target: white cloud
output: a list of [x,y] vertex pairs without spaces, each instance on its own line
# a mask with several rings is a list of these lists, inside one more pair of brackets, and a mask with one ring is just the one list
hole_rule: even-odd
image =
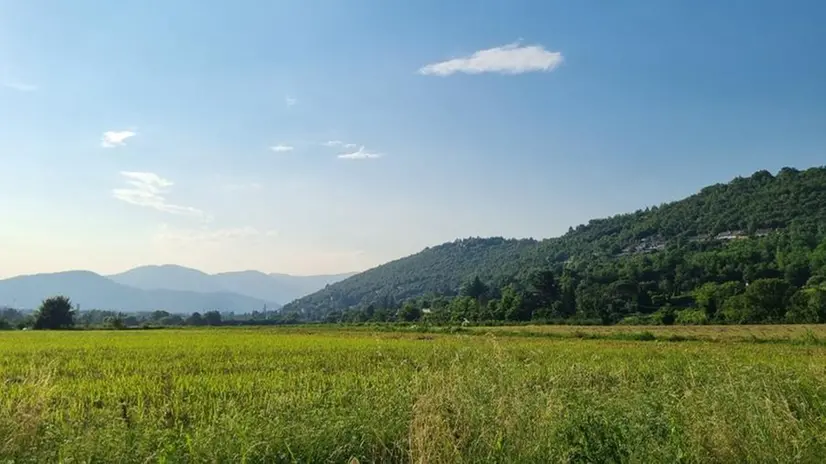
[[478,51],[469,56],[462,57],[426,65],[419,69],[420,74],[427,75],[448,76],[458,72],[473,74],[486,73],[517,74],[540,71],[552,71],[564,61],[561,52],[551,52],[544,49],[541,45],[521,46],[517,42],[502,46]]
[[131,187],[127,188],[113,189],[112,194],[114,198],[134,205],[151,208],[167,213],[197,217],[208,219],[207,215],[202,211],[196,208],[169,203],[165,198],[165,194],[174,183],[151,172],[134,172],[122,171],[121,174]]
[[321,144],[328,147],[341,147],[345,148],[350,149],[358,147],[358,145],[354,143],[345,143],[341,141],[337,140],[333,140],[325,142]]
[[295,147],[287,145],[280,144],[270,147],[272,151],[279,152],[286,152],[293,151]]
[[286,96],[285,99],[285,104],[289,107],[296,105],[298,101],[297,100],[297,99],[290,96]]
[[126,140],[137,135],[135,131],[126,130],[124,131],[110,131],[104,132],[101,141],[101,146],[105,148],[113,148],[119,146],[125,146]]
[[383,155],[379,153],[373,153],[365,151],[365,147],[361,146],[358,151],[347,153],[343,153],[336,156],[341,159],[355,160],[370,159],[374,159],[382,157]]

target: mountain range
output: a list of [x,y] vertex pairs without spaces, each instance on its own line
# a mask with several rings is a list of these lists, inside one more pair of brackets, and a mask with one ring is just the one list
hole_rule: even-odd
[[296,276],[276,273],[268,274],[257,271],[244,271],[209,274],[193,269],[175,265],[140,266],[122,273],[106,276],[111,280],[118,283],[145,290],[162,289],[195,292],[227,292],[240,294],[267,301],[283,304],[323,288],[328,285],[350,277],[353,273],[328,275]]
[[[616,269],[632,275],[648,268],[652,255],[662,251],[685,250],[679,253],[666,253],[675,261],[662,264],[671,274],[666,279],[679,280],[686,264],[698,252],[730,239],[760,236],[775,231],[794,229],[797,236],[818,237],[826,235],[826,168],[818,167],[802,170],[786,167],[775,175],[763,169],[748,177],[738,177],[728,183],[709,186],[682,200],[591,221],[569,229],[563,236],[541,240],[493,238],[468,238],[442,244],[363,272],[285,305],[283,312],[297,312],[309,319],[323,319],[329,312],[372,306],[391,308],[399,306],[403,301],[428,295],[455,296],[463,285],[476,276],[497,289],[512,283],[526,285],[530,272],[548,268],[559,275],[566,269],[573,271],[584,284],[604,285],[610,282]],[[743,257],[738,263],[727,263],[726,266],[742,265],[748,261]],[[656,283],[657,288],[670,286],[666,281]]]
[[296,276],[248,271],[208,274],[197,270],[175,265],[139,267],[119,274],[104,276],[88,271],[72,271],[21,276],[0,280],[0,305],[26,309],[36,308],[44,298],[59,294],[68,296],[83,309],[102,309],[132,312],[161,309],[176,313],[188,313],[213,309],[241,313],[246,313],[266,307],[276,309],[286,302],[320,289],[329,284],[350,276],[352,274],[306,276]]
[[[826,236],[826,166],[802,170],[783,168],[776,175],[765,170],[721,184],[707,186],[685,199],[580,224],[561,236],[547,239],[466,238],[444,243],[355,275],[349,274],[301,277],[252,271],[210,274],[174,265],[142,267],[107,277],[83,271],[17,277],[0,281],[0,305],[14,305],[22,309],[36,307],[43,298],[61,292],[86,308],[129,310],[164,309],[171,312],[189,312],[210,309],[245,312],[287,303],[281,311],[299,313],[304,319],[319,320],[332,312],[371,306],[394,308],[407,300],[425,296],[455,296],[470,279],[480,279],[497,290],[510,285],[525,286],[534,270],[545,269],[578,282],[574,297],[586,301],[589,289],[609,285],[618,279],[633,280],[638,288],[649,288],[652,295],[674,295],[681,291],[692,291],[710,275],[743,280],[763,275],[789,274],[791,282],[822,272],[814,267],[796,277],[807,254]],[[770,233],[780,237],[763,244],[763,251],[749,251],[750,255],[722,258],[724,242],[742,238],[764,237]],[[716,269],[713,273],[697,264],[701,260]]]

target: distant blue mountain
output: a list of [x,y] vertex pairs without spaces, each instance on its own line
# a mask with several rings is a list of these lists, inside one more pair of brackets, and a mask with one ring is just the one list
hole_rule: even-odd
[[43,299],[56,295],[65,295],[84,309],[114,310],[127,312],[161,310],[177,313],[186,313],[214,310],[242,313],[259,310],[265,306],[274,309],[280,306],[275,302],[227,291],[210,291],[205,287],[203,292],[165,289],[141,289],[122,284],[100,275],[87,271],[71,271],[57,273],[29,275],[0,280],[0,306],[7,306],[22,309],[35,309]]
[[145,290],[155,290],[159,289],[198,292],[229,292],[278,303],[283,304],[322,289],[327,285],[337,282],[353,275],[353,273],[332,275],[296,276],[281,274],[267,274],[257,271],[245,271],[208,274],[198,270],[175,265],[162,265],[158,266],[143,266],[119,274],[107,276],[114,282]]

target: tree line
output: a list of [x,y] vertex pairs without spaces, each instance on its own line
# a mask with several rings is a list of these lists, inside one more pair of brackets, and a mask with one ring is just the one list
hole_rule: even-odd
[[826,323],[826,230],[818,224],[795,223],[785,230],[778,230],[762,237],[746,237],[724,241],[675,241],[660,251],[623,257],[593,256],[589,259],[572,259],[496,281],[488,281],[477,275],[467,279],[456,294],[431,294],[399,301],[390,294],[380,295],[368,304],[330,311],[315,320],[295,311],[255,312],[238,316],[213,310],[185,316],[162,311],[131,315],[108,311],[75,312],[68,298],[61,296],[47,299],[34,314],[27,316],[9,309],[0,312],[0,327],[30,327],[36,329],[63,329],[77,326],[119,328],[145,326],[204,326],[285,324],[303,322],[353,323],[376,322],[427,322],[437,324],[475,323],[519,323],[523,322],[599,324]]
[[499,284],[485,281],[477,275],[467,280],[456,296],[432,294],[399,302],[386,296],[366,305],[328,312],[322,320],[330,322],[426,321],[436,323],[534,322],[545,323],[587,323],[600,324],[819,323],[826,322],[826,241],[821,230],[803,225],[758,238],[745,238],[722,242],[676,243],[659,252],[643,254],[619,259],[606,257],[567,261],[551,267],[534,269],[523,279],[515,275]]
[[284,315],[270,311],[254,311],[245,314],[223,313],[217,310],[211,310],[203,312],[196,312],[186,315],[172,313],[162,310],[138,313],[128,313],[106,310],[94,310],[80,311],[75,308],[69,297],[59,295],[45,299],[33,314],[10,308],[0,308],[0,330],[6,329],[62,330],[80,328],[100,328],[115,329],[190,326],[197,327],[212,326],[293,324],[299,322],[297,315]]

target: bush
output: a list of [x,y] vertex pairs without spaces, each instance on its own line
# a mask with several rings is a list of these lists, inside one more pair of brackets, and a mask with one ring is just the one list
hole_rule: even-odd
[[708,323],[708,316],[704,310],[698,309],[685,309],[687,310],[676,311],[676,324],[696,325],[700,325]]
[[790,308],[785,317],[787,322],[794,323],[817,323],[826,322],[826,291],[819,288],[808,288],[796,292],[791,299]]
[[633,314],[635,315],[628,316],[622,319],[617,323],[620,325],[656,325],[661,323],[661,321],[656,319],[651,315]]
[[676,319],[675,310],[669,305],[667,305],[651,315],[652,322],[657,325],[673,325]]

